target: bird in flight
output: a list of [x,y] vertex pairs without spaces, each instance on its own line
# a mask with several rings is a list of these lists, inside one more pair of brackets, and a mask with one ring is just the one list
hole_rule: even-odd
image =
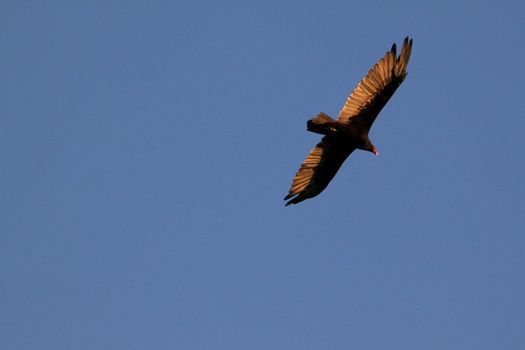
[[325,136],[310,152],[295,175],[290,189],[284,200],[288,201],[285,205],[295,204],[318,195],[326,188],[348,156],[356,149],[368,151],[378,156],[378,151],[371,142],[368,135],[370,128],[379,113],[406,77],[406,71],[412,48],[412,39],[405,37],[400,55],[396,56],[396,44],[378,61],[352,92],[339,114],[336,121],[322,111],[315,117],[307,121],[307,130]]

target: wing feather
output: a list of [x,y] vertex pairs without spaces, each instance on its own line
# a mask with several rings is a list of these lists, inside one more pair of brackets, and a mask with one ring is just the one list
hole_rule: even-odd
[[357,86],[347,100],[340,113],[337,120],[340,122],[350,122],[354,124],[358,127],[362,127],[368,130],[381,110],[396,90],[406,77],[407,73],[406,69],[410,57],[412,46],[412,40],[407,37],[404,40],[400,55],[396,58],[396,44],[392,45],[391,50],[386,53],[384,57],[379,60]]
[[335,175],[345,160],[355,148],[343,143],[332,137],[325,136],[310,152],[300,167],[294,178],[288,194],[284,199],[289,200],[285,205],[295,204],[312,197],[316,196],[324,190]]

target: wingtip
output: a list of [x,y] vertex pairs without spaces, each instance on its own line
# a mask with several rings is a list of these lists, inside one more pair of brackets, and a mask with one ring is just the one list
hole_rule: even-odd
[[290,193],[285,196],[284,200],[288,202],[285,203],[285,207],[290,205],[291,204],[295,204],[295,202],[294,202],[296,194],[295,194]]
[[411,47],[413,42],[413,38],[411,38],[408,36],[406,36],[403,43],[403,46],[407,46]]
[[289,193],[285,198],[284,200],[289,200],[285,203],[285,207],[290,205],[294,205],[307,199],[302,196],[302,193],[294,193],[296,194]]

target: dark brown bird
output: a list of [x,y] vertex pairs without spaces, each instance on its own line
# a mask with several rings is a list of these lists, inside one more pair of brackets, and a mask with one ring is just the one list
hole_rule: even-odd
[[403,43],[401,54],[396,57],[396,44],[381,58],[360,82],[349,97],[336,120],[322,112],[307,122],[307,130],[316,133],[326,135],[311,151],[302,164],[295,176],[288,194],[283,200],[289,200],[286,205],[295,204],[318,195],[325,189],[348,156],[356,149],[368,151],[378,156],[378,152],[369,139],[368,133],[376,117],[406,77],[407,73],[406,69],[410,57],[412,46],[412,40],[406,37]]

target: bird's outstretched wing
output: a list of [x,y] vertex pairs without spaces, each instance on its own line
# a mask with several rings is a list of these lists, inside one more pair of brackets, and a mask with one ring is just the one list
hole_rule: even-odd
[[355,148],[347,143],[343,143],[333,137],[325,136],[311,151],[300,167],[294,178],[288,194],[283,200],[289,200],[285,205],[295,204],[309,198],[315,197],[324,190],[335,175],[345,160],[352,152]]
[[412,46],[412,40],[407,37],[404,40],[400,56],[396,57],[396,45],[394,43],[390,51],[387,52],[384,57],[379,60],[357,86],[347,100],[339,115],[337,121],[345,123],[350,122],[358,128],[364,128],[368,131],[381,110],[403,81],[407,74],[406,68],[410,57]]

